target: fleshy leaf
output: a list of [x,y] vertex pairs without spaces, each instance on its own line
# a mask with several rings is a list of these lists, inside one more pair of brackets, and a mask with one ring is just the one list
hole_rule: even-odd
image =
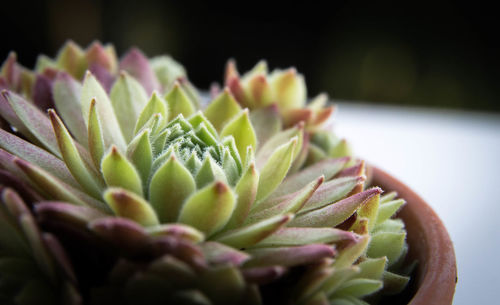
[[329,181],[320,186],[310,199],[309,199],[301,211],[304,212],[320,208],[344,198],[347,195],[358,185],[365,181],[365,176],[358,176],[356,177],[347,177],[337,178]]
[[346,231],[334,228],[283,228],[254,246],[259,248],[266,247],[274,247],[295,246],[319,243],[331,244],[343,241],[353,241],[357,238],[356,234]]
[[185,225],[176,223],[174,224],[163,224],[158,226],[152,227],[147,229],[147,232],[151,235],[156,237],[167,236],[177,237],[185,239],[195,243],[201,242],[205,240],[205,237],[203,233],[190,226]]
[[57,75],[53,85],[53,98],[57,111],[72,134],[79,143],[86,146],[88,142],[85,121],[82,115],[80,102],[80,98],[82,87],[79,83],[67,74],[62,72]]
[[207,118],[214,126],[216,130],[220,132],[226,123],[230,121],[234,117],[241,111],[241,108],[227,87],[221,94],[217,96],[214,100],[210,102],[206,109],[204,110],[204,114]]
[[110,97],[113,108],[121,128],[123,134],[127,143],[130,141],[134,134],[137,119],[148,102],[147,95],[140,83],[139,83],[133,78],[125,72],[122,72],[110,91]]
[[62,155],[65,162],[75,179],[95,198],[100,198],[100,194],[103,186],[100,182],[100,178],[97,172],[94,171],[90,164],[87,164],[82,158],[70,134],[53,109],[48,111],[59,146]]
[[290,167],[293,160],[295,149],[298,140],[296,137],[277,148],[264,165],[261,171],[256,201],[265,199],[268,196],[279,186],[286,175]]
[[360,273],[356,274],[358,278],[365,278],[377,280],[381,278],[385,270],[386,265],[388,261],[386,257],[379,257],[381,258],[369,259],[368,259],[358,264],[358,266],[360,269]]
[[247,251],[252,257],[243,265],[246,267],[279,265],[288,267],[305,264],[318,261],[321,259],[326,258],[333,257],[336,253],[333,247],[321,244],[313,244],[294,247],[279,247],[275,248],[253,249]]
[[293,218],[293,214],[286,214],[267,218],[262,221],[243,227],[230,231],[214,238],[218,241],[234,248],[247,248],[258,243],[260,241],[272,234],[288,222]]
[[368,279],[363,279],[359,278],[357,279],[352,279],[344,283],[340,286],[336,292],[337,295],[344,295],[354,297],[358,297],[360,298],[371,294],[377,291],[382,288],[383,284],[380,280]]
[[385,202],[384,203],[380,205],[376,221],[377,224],[379,224],[390,218],[393,215],[405,204],[405,200],[401,199],[397,199],[399,200],[393,200]]
[[254,149],[256,149],[257,142],[256,136],[249,118],[249,114],[248,110],[244,110],[236,117],[226,125],[221,132],[221,137],[229,136],[233,136],[235,140],[237,148],[241,157],[244,163],[246,159],[247,147],[250,146]]
[[188,198],[180,213],[179,220],[181,222],[192,226],[204,232],[209,236],[221,229],[228,221],[234,209],[235,203],[235,197],[232,191],[224,182],[217,181],[198,191]]
[[326,159],[300,170],[300,172],[294,174],[286,178],[280,186],[272,195],[273,198],[276,197],[291,193],[305,186],[311,181],[319,176],[323,175],[326,181],[330,180],[334,176],[342,169],[348,160],[348,158],[340,158],[338,159]]
[[280,132],[271,137],[258,151],[256,156],[256,160],[257,168],[261,169],[265,163],[269,160],[270,156],[281,146],[286,143],[287,143],[292,139],[296,137],[297,139],[297,148],[300,148],[302,145],[302,141],[304,129],[303,123],[294,127]]
[[58,158],[44,150],[0,128],[0,147],[14,155],[36,165],[60,179],[73,186],[79,187],[79,185],[74,178],[64,163]]
[[106,210],[106,209],[101,202],[96,200],[66,184],[62,181],[53,176],[46,171],[28,162],[21,159],[15,159],[14,162],[29,178],[32,182],[40,188],[43,192],[48,194],[52,199],[66,201],[76,204],[95,207],[101,210]]
[[376,220],[378,215],[379,207],[380,194],[379,194],[375,196],[374,196],[361,207],[358,211],[358,215],[367,219],[368,221],[368,230],[371,231],[374,227],[376,224]]
[[88,145],[90,154],[93,162],[96,168],[100,170],[102,158],[104,154],[104,141],[100,121],[97,113],[96,102],[94,98],[90,104],[88,124]]
[[379,233],[373,234],[369,247],[367,251],[367,255],[371,257],[376,257],[387,256],[388,260],[388,265],[391,266],[401,255],[403,251],[403,247],[406,237],[406,233],[379,232]]
[[172,154],[167,162],[166,162],[156,171],[151,180],[149,192],[149,196],[151,204],[156,211],[161,222],[175,222],[184,203],[186,198],[194,192],[196,188],[196,184],[189,171],[176,159],[175,155]]
[[275,97],[278,102],[281,109],[290,109],[303,107],[306,101],[307,95],[305,81],[302,75],[298,74],[294,67],[285,71],[275,71],[269,76],[270,84],[274,90]]
[[348,267],[352,265],[358,258],[366,252],[368,245],[370,241],[370,235],[365,235],[360,237],[357,241],[351,243],[344,249],[340,252],[334,263],[334,267],[339,268]]
[[222,168],[210,157],[207,157],[203,160],[202,165],[197,174],[195,178],[196,182],[198,188],[201,188],[216,180],[224,181],[222,182],[227,183],[226,175]]
[[110,188],[103,195],[107,203],[116,215],[133,220],[146,227],[158,225],[159,223],[158,219],[154,211],[149,204],[144,199],[133,193],[121,188]]
[[135,168],[126,157],[121,154],[115,146],[112,146],[110,151],[103,159],[101,165],[101,170],[104,178],[108,186],[120,187],[135,193],[141,197],[143,194],[142,183],[139,174]]
[[92,100],[96,99],[95,106],[97,117],[101,125],[102,135],[104,145],[104,149],[106,149],[112,145],[116,145],[121,151],[125,151],[126,142],[122,132],[116,115],[114,111],[113,106],[107,94],[95,77],[88,71],[84,80],[80,102],[81,100],[82,114],[88,126],[89,124],[89,114],[91,107]]
[[234,247],[227,246],[218,242],[209,241],[202,244],[201,247],[207,261],[211,263],[216,265],[225,264],[230,264],[238,266],[247,260],[250,256],[244,252],[236,250]]
[[83,77],[87,64],[84,51],[75,43],[72,41],[68,41],[58,53],[56,63],[61,69],[66,71],[71,74],[74,78],[79,79]]
[[159,96],[158,96],[157,92],[153,92],[153,93],[149,101],[144,108],[138,117],[135,127],[134,134],[137,134],[141,129],[154,114],[159,113],[165,118],[168,117],[167,113],[166,102]]
[[360,193],[353,195],[333,204],[328,205],[322,208],[314,210],[301,214],[294,219],[291,224],[292,226],[303,227],[330,227],[335,226],[341,223],[353,214],[358,208],[372,197],[382,192],[380,188],[373,188]]
[[142,182],[144,191],[148,191],[147,186],[149,178],[153,160],[153,153],[150,141],[150,133],[148,128],[135,137],[128,146],[127,151],[127,156],[131,161],[133,163],[139,174]]
[[50,152],[59,157],[61,156],[56,138],[52,131],[52,126],[47,116],[32,104],[20,96],[11,92],[3,91],[2,93],[4,98],[8,100],[12,108],[18,117],[29,130],[30,134],[24,136],[28,137],[32,134],[36,140],[43,144]]
[[299,211],[323,182],[325,178],[322,176],[315,179],[301,189],[291,194],[262,203],[256,206],[256,210],[252,210],[246,222],[251,223],[277,215],[282,215],[286,213],[295,213]]
[[237,201],[235,209],[225,229],[231,229],[239,226],[243,224],[255,200],[257,192],[259,178],[259,174],[255,167],[255,163],[251,163],[242,176],[238,182],[235,188],[235,192],[237,196]]
[[181,113],[184,117],[188,117],[195,112],[195,107],[193,103],[183,90],[178,82],[176,82],[170,92],[165,95],[164,99],[167,101],[169,113],[168,119],[169,121],[175,118]]

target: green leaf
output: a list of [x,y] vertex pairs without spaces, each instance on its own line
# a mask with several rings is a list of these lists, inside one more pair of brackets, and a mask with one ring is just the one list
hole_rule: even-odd
[[371,231],[374,227],[376,225],[376,221],[379,209],[379,205],[380,195],[379,193],[378,195],[374,196],[367,201],[358,211],[358,215],[367,219],[368,221],[368,230]]
[[403,252],[403,248],[406,236],[405,232],[400,233],[386,232],[380,232],[373,235],[367,253],[368,257],[379,257],[386,256],[388,259],[388,265],[391,266],[395,262],[396,262]]
[[115,146],[112,146],[110,152],[102,159],[101,168],[107,186],[120,187],[135,193],[143,197],[142,183],[139,174],[135,168],[126,157],[121,154]]
[[54,103],[58,113],[65,123],[71,133],[80,144],[87,146],[88,142],[87,135],[87,130],[81,110],[80,99],[82,88],[81,84],[65,73],[59,73],[54,80],[52,92]]
[[104,143],[103,135],[99,118],[97,112],[96,102],[94,98],[90,104],[88,124],[88,143],[89,151],[93,161],[96,168],[100,169],[101,165],[102,158],[105,150]]
[[209,236],[221,229],[228,221],[234,209],[235,203],[235,197],[232,191],[225,183],[219,181],[218,180],[193,194],[187,201],[180,212],[179,221],[192,226],[200,230]]
[[101,177],[83,160],[71,136],[60,119],[53,109],[48,111],[63,159],[74,177],[93,197],[100,198],[103,186],[100,182]]
[[356,194],[346,198],[333,204],[328,205],[322,208],[306,212],[299,215],[292,221],[291,225],[299,227],[332,227],[340,224],[352,215],[358,208],[372,197],[382,192],[380,188],[373,188],[360,193]]
[[383,292],[385,294],[396,294],[402,292],[403,290],[407,285],[410,279],[408,276],[404,276],[400,275],[387,271],[385,271],[383,277],[383,281],[384,285]]
[[256,140],[256,136],[249,118],[249,114],[248,109],[245,109],[236,117],[226,125],[221,132],[221,137],[233,136],[235,140],[236,146],[241,157],[244,163],[246,159],[247,147],[250,146],[255,150],[257,145]]
[[214,139],[218,138],[218,134],[216,129],[215,128],[212,124],[212,122],[206,118],[200,110],[193,115],[188,118],[188,122],[192,125],[193,129],[198,129],[203,126],[211,135]]
[[225,172],[223,170],[210,156],[206,156],[202,163],[202,165],[197,174],[195,178],[197,187],[201,188],[214,181],[219,180],[225,183],[227,183]]
[[290,167],[293,160],[295,148],[297,144],[298,139],[294,137],[286,143],[278,147],[266,162],[261,171],[256,201],[265,199],[268,196],[279,186],[286,175]]
[[101,124],[102,136],[105,150],[113,144],[117,146],[121,151],[125,151],[126,146],[126,142],[122,132],[116,115],[114,111],[113,106],[105,91],[95,77],[88,71],[84,80],[82,91],[81,99],[82,114],[88,126],[88,123],[92,100],[96,100],[95,105],[97,117]]
[[388,261],[386,257],[382,257],[373,259],[369,258],[362,262],[357,265],[360,269],[360,273],[355,277],[361,278],[365,278],[377,280],[381,279],[386,267],[387,261]]
[[382,281],[378,280],[361,278],[352,279],[344,283],[340,286],[336,292],[336,295],[343,296],[347,296],[358,297],[360,298],[372,294],[377,291],[381,289],[383,285]]
[[141,112],[148,103],[147,95],[142,85],[138,82],[126,72],[122,71],[118,79],[114,84],[110,92],[110,97],[113,108],[125,139],[128,143],[131,140],[134,134],[134,129],[136,132],[136,122]]
[[147,185],[149,178],[152,166],[153,160],[153,153],[149,137],[150,131],[148,128],[137,135],[130,143],[127,148],[127,157],[131,160],[138,172],[140,176],[144,190],[147,191]]
[[370,241],[370,235],[363,235],[356,241],[351,243],[339,253],[333,265],[337,268],[342,268],[351,266],[360,256],[364,254],[367,248]]
[[247,248],[258,243],[260,241],[269,236],[283,226],[293,218],[293,214],[287,214],[285,215],[278,215],[247,226],[236,229],[215,237],[217,241],[238,249],[243,248]]
[[376,221],[377,224],[379,224],[390,218],[392,216],[406,203],[404,199],[399,199],[397,200],[392,200],[385,202],[380,205]]
[[359,267],[350,265],[342,268],[337,267],[333,270],[336,271],[327,280],[322,286],[321,290],[325,292],[328,297],[335,295],[336,291],[343,283],[351,278],[356,275],[360,271]]
[[160,113],[164,119],[168,117],[166,103],[157,93],[158,92],[153,92],[153,93],[150,99],[139,115],[134,130],[134,134],[137,134],[141,129],[149,120],[154,114]]
[[238,182],[235,188],[235,192],[237,196],[237,201],[236,206],[232,215],[225,229],[231,229],[239,226],[243,224],[255,200],[257,192],[259,178],[259,174],[255,167],[255,163],[251,163],[242,176]]
[[291,128],[283,131],[276,134],[267,141],[258,151],[256,156],[256,160],[257,168],[259,169],[263,168],[263,165],[268,161],[270,157],[278,148],[284,144],[289,143],[290,140],[297,138],[297,148],[301,148],[304,129],[303,124]]
[[227,122],[228,122],[242,110],[238,103],[234,98],[230,91],[226,88],[222,93],[217,96],[214,100],[210,102],[204,111],[204,114],[207,118],[214,126],[219,133]]
[[164,97],[168,104],[169,112],[168,121],[169,121],[181,114],[185,117],[188,117],[195,112],[195,107],[193,103],[186,94],[177,81],[169,93],[167,93]]
[[177,221],[179,213],[187,197],[191,195],[196,190],[196,184],[191,174],[177,159],[174,154],[171,154],[169,159],[156,171],[151,180],[149,191],[150,200],[151,204],[156,211],[161,222],[173,222]]
[[87,67],[87,61],[85,57],[85,52],[76,44],[72,41],[68,41],[60,50],[57,56],[56,63],[60,70],[66,71],[72,75],[76,79],[81,79],[83,76]]
[[294,67],[285,71],[274,71],[269,77],[271,87],[272,87],[275,98],[278,102],[280,109],[287,109],[302,108],[305,104],[307,97],[307,93],[305,81],[302,75],[298,74]]
[[121,188],[109,188],[104,194],[104,199],[116,215],[130,219],[146,227],[158,225],[159,223],[158,219],[154,211],[149,204],[142,198],[136,194]]

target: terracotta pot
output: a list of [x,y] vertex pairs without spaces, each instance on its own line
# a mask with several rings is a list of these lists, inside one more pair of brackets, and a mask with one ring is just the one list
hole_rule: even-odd
[[418,260],[418,265],[412,280],[405,294],[391,301],[390,303],[407,303],[411,305],[443,305],[452,304],[457,277],[456,260],[453,245],[445,227],[437,215],[425,201],[403,183],[376,167],[372,167],[372,185],[380,186],[387,191],[396,191],[399,197],[404,198],[407,202],[398,215],[405,223],[407,233],[407,240],[409,244],[409,253],[408,258]]

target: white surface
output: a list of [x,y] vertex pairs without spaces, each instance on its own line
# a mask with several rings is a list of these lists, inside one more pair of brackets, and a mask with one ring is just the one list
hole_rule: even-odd
[[427,201],[443,220],[454,243],[458,269],[458,281],[454,301],[454,305],[477,304],[492,304],[497,300],[500,287],[500,186],[498,181],[500,173],[500,115],[495,115],[438,110],[367,105],[351,103],[338,103],[338,110],[334,122],[335,133],[346,138],[351,144],[355,154],[387,171],[407,184]]

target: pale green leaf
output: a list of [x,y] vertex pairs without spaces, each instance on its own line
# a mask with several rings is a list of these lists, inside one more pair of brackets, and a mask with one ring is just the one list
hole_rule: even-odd
[[235,203],[235,196],[233,192],[224,182],[217,181],[198,191],[188,198],[180,213],[179,220],[181,222],[195,227],[209,236],[221,229],[228,221],[234,209]]
[[186,198],[192,194],[196,188],[195,182],[191,174],[176,158],[174,154],[170,154],[170,159],[166,162],[156,171],[151,180],[149,191],[150,200],[151,204],[156,211],[161,222],[175,222],[184,203]]
[[108,189],[104,194],[104,199],[116,215],[130,219],[144,226],[154,226],[160,224],[154,211],[147,201],[146,201],[141,197],[136,194],[125,189],[112,187]]
[[249,118],[249,114],[248,110],[244,110],[236,117],[226,125],[221,132],[221,137],[233,136],[235,140],[236,146],[241,157],[244,163],[246,159],[247,147],[250,146],[255,150],[257,145],[256,140],[256,136]]
[[256,201],[265,199],[268,196],[281,184],[289,169],[293,160],[295,148],[298,140],[294,137],[286,143],[278,147],[269,158],[263,167],[261,171]]
[[135,168],[126,157],[121,154],[115,146],[112,146],[110,151],[103,159],[101,165],[101,170],[107,185],[110,186],[123,188],[139,195],[139,196],[143,196],[142,183],[139,174]]
[[240,112],[241,108],[238,103],[228,89],[224,89],[224,91],[220,94],[212,101],[208,105],[204,110],[204,114],[207,118],[214,126],[216,130],[220,132],[226,123],[228,122]]
[[122,132],[111,102],[107,94],[95,77],[89,72],[86,73],[83,85],[81,99],[80,98],[83,117],[86,121],[87,125],[89,124],[89,117],[91,106],[91,102],[95,99],[96,103],[95,105],[97,117],[101,125],[102,136],[105,150],[114,144],[122,151],[125,151],[126,146],[126,142]]

